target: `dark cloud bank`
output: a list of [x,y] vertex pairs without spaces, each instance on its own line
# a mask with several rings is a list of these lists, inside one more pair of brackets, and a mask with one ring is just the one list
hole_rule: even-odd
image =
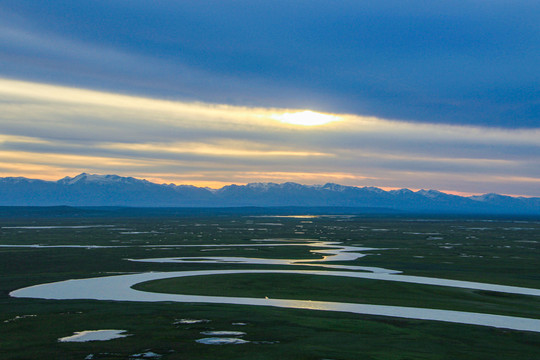
[[540,28],[538,21],[540,3],[531,1],[385,1],[371,2],[349,1],[158,1],[43,1],[17,0],[0,3],[0,76],[163,97],[232,104],[300,108],[342,113],[353,113],[400,120],[505,127],[540,127],[540,66]]

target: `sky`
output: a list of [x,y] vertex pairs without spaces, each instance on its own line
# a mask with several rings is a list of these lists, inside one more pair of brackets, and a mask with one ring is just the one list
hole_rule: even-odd
[[304,184],[335,183],[386,188],[434,189],[459,194],[497,193],[540,197],[540,7],[539,1],[406,1],[321,1],[317,0],[157,1],[123,0],[63,1],[5,0],[0,3],[0,177],[17,176],[55,180],[83,172],[131,176],[161,183],[190,184],[215,188],[234,183],[293,181]]

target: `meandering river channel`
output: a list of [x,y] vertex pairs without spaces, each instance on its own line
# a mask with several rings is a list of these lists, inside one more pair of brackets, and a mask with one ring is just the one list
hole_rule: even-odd
[[[267,243],[216,245],[150,245],[154,247],[181,247],[185,246],[218,247],[295,246],[301,245],[318,248],[310,252],[323,254],[322,259],[272,259],[237,257],[184,257],[137,259],[127,259],[131,261],[147,262],[200,263],[220,263],[313,266],[330,268],[334,270],[213,270],[166,272],[154,272],[109,276],[85,279],[75,279],[33,286],[13,291],[10,296],[20,298],[37,298],[62,300],[71,299],[83,299],[150,302],[170,301],[192,303],[213,303],[305,309],[397,317],[496,327],[517,330],[540,332],[540,320],[535,319],[479,313],[408,307],[320,301],[258,298],[185,295],[146,292],[133,289],[132,286],[142,282],[168,278],[193,276],[251,273],[298,274],[307,274],[317,276],[335,276],[404,282],[510,293],[536,296],[540,296],[540,289],[528,288],[415,276],[402,275],[400,271],[381,268],[331,264],[332,261],[352,261],[366,255],[362,252],[384,249],[367,248],[352,246],[345,246],[335,242],[308,241],[304,242]],[[92,245],[80,247],[92,248]]]

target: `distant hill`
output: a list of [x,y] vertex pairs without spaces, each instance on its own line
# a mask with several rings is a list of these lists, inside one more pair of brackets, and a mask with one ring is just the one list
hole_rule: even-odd
[[540,198],[513,197],[494,194],[466,197],[447,194],[436,190],[422,190],[414,192],[407,189],[387,191],[374,187],[355,187],[329,183],[322,185],[305,185],[289,182],[280,184],[274,183],[253,183],[245,185],[229,185],[216,190],[185,185],[157,184],[144,180],[114,175],[94,175],[83,173],[74,177],[67,177],[57,181],[47,181],[17,177],[0,178],[0,206],[67,206],[90,207],[116,206],[127,207],[324,207],[363,208],[367,211],[409,212],[442,214],[446,213],[467,214],[503,214],[514,215],[519,214],[540,215]]

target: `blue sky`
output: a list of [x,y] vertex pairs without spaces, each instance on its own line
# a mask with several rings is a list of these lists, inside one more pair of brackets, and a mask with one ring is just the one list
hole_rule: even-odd
[[[261,181],[320,183],[329,181],[361,186],[428,188],[467,193],[493,192],[540,196],[540,2],[531,1],[218,1],[7,1],[0,2],[0,131],[0,176],[30,176],[58,178],[81,170],[144,177],[152,180],[212,185]],[[280,121],[281,114],[307,110],[338,116],[338,121],[318,126],[302,126]],[[130,104],[143,102],[147,106],[134,113]],[[80,99],[77,103],[64,100],[58,94]],[[121,99],[124,105],[110,104]]]

